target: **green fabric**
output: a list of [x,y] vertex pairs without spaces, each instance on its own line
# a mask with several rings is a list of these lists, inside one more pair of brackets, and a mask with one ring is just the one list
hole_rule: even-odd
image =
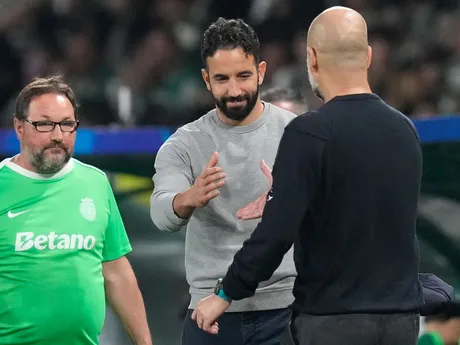
[[439,333],[435,332],[429,332],[431,333],[427,333],[420,337],[418,342],[417,345],[444,345],[444,342]]

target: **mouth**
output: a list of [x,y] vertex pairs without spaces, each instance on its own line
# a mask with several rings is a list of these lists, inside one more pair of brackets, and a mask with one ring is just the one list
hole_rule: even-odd
[[226,104],[228,104],[228,106],[233,107],[243,107],[246,103],[246,101],[230,101]]
[[51,153],[55,154],[59,154],[65,151],[63,148],[57,147],[54,147],[52,148],[45,149],[52,152]]

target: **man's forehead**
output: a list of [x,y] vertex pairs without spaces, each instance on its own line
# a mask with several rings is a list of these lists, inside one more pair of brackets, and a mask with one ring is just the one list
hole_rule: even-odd
[[215,54],[207,59],[208,67],[209,71],[214,74],[219,73],[225,73],[226,70],[228,74],[229,73],[234,73],[238,71],[238,70],[242,71],[250,69],[255,69],[255,61],[254,56],[246,53],[240,48],[235,49],[221,50],[217,50]]
[[64,95],[58,94],[45,94],[36,97],[31,100],[28,111],[30,116],[51,117],[58,116],[64,118],[74,117],[74,110],[72,104],[68,98]]
[[31,100],[30,105],[41,106],[53,106],[68,107],[68,106],[72,107],[72,105],[70,101],[66,96],[62,94],[52,93],[47,93],[49,94],[44,94],[36,96]]

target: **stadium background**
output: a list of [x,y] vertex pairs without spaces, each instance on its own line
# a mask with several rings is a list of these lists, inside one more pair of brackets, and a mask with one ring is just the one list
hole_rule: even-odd
[[[156,345],[174,345],[179,343],[182,311],[187,297],[187,287],[184,276],[184,232],[169,235],[157,231],[149,218],[148,204],[152,186],[153,164],[158,147],[179,126],[197,118],[214,105],[201,79],[199,45],[202,32],[218,16],[243,18],[255,27],[261,42],[261,56],[269,65],[263,88],[290,87],[303,91],[312,109],[320,104],[310,91],[305,68],[305,33],[312,19],[326,7],[340,4],[359,10],[368,21],[373,57],[369,78],[374,91],[415,120],[424,142],[424,173],[418,225],[422,258],[422,270],[435,273],[460,289],[460,117],[454,115],[460,111],[460,68],[459,3],[453,0],[425,1],[389,0],[310,1],[292,0],[0,0],[0,159],[18,153],[18,144],[11,129],[15,95],[32,77],[58,73],[63,74],[75,90],[81,106],[82,129],[77,136],[76,156],[83,161],[97,166],[109,173],[134,249],[130,257],[145,299],[151,329]],[[110,311],[100,344],[127,344],[127,337]]]

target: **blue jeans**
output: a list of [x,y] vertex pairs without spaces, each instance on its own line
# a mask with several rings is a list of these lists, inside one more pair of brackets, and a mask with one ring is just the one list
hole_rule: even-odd
[[191,318],[192,310],[189,310],[185,318],[182,336],[182,345],[280,345],[280,338],[289,322],[291,315],[291,309],[285,309],[262,311],[226,313],[221,316],[218,320],[219,326],[219,335],[211,335],[198,328],[196,324]]

